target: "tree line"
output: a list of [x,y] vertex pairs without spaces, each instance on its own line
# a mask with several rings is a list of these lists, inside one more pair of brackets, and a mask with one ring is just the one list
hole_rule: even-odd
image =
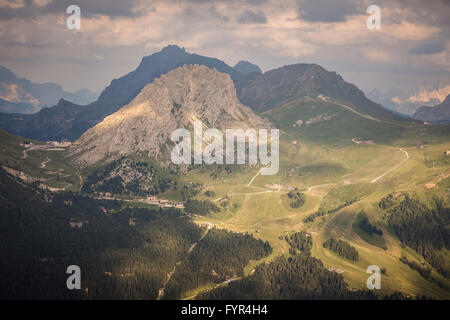
[[297,191],[290,191],[288,194],[289,199],[291,199],[290,206],[293,208],[297,208],[302,207],[305,201],[305,196],[304,194]]
[[285,235],[285,239],[289,244],[291,247],[291,253],[292,253],[296,254],[296,250],[298,250],[308,255],[311,253],[312,245],[313,245],[312,238],[306,231],[302,231],[289,235]]
[[328,210],[321,208],[316,212],[309,215],[304,219],[303,218],[303,223],[312,222],[318,217],[333,213],[338,211],[343,208],[348,206],[360,200],[358,199],[360,198],[352,198],[354,199],[347,200],[343,203],[335,208]]
[[361,229],[370,235],[375,233],[376,234],[382,236],[383,234],[382,229],[372,224],[367,217],[364,217],[358,224]]
[[165,289],[164,299],[175,299],[180,298],[181,294],[209,283],[220,283],[226,280],[243,276],[243,268],[252,260],[258,260],[264,258],[272,252],[272,249],[268,242],[256,239],[248,234],[241,234],[219,229],[212,229],[206,235],[177,267],[175,272],[171,278]]
[[269,263],[261,264],[255,268],[255,273],[238,281],[232,282],[227,286],[220,287],[202,294],[198,296],[198,299],[204,299],[253,300],[276,299],[296,300],[301,299],[377,299],[376,294],[367,290],[350,290],[344,280],[343,275],[327,270],[319,259],[313,257],[305,254],[299,254],[292,257],[287,258],[283,256],[279,256]]
[[211,201],[209,200],[204,200],[188,199],[185,203],[185,211],[189,213],[199,214],[202,215],[206,215],[211,212],[220,212],[220,208]]
[[329,239],[323,243],[323,247],[331,250],[338,254],[340,256],[352,261],[358,261],[359,259],[359,255],[357,250],[347,242],[343,240],[339,239],[337,240],[333,238]]
[[431,280],[431,274],[432,270],[429,266],[423,265],[420,264],[415,261],[409,261],[405,255],[402,255],[399,259],[401,262],[407,265],[412,269],[418,271],[420,275],[424,278],[428,280]]
[[388,214],[388,222],[402,242],[412,248],[421,255],[440,273],[447,277],[450,277],[450,272],[446,266],[446,260],[437,252],[443,248],[450,249],[450,239],[448,229],[450,218],[450,208],[447,207],[442,199],[434,197],[432,200],[433,207],[429,208],[425,203],[413,198],[406,194],[401,198],[395,198],[391,194],[381,200],[379,204],[380,208],[387,208]]

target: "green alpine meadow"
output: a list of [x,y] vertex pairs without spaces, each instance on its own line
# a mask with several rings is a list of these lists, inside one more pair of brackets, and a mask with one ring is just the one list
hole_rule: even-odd
[[180,316],[255,315],[254,310],[275,316],[260,300],[450,300],[450,92],[448,20],[449,4],[438,0],[428,3],[393,1],[367,7],[362,1],[225,1],[193,2],[181,1],[78,2],[66,8],[62,1],[11,1],[0,5],[0,104],[0,300],[247,300],[249,306],[184,304],[176,310]]

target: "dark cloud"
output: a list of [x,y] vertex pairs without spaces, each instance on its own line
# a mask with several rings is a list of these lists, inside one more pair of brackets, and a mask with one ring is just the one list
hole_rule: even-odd
[[416,55],[427,55],[436,54],[444,51],[445,50],[445,46],[441,43],[437,42],[434,42],[430,43],[423,43],[409,50],[409,54]]
[[[243,59],[255,62],[265,70],[300,62],[314,62],[341,73],[345,79],[367,88],[377,87],[383,90],[399,83],[404,87],[413,86],[431,79],[448,79],[448,63],[443,59],[430,59],[431,54],[444,51],[450,31],[450,13],[449,0],[321,0],[162,0],[158,1],[146,0],[53,0],[41,7],[37,5],[37,0],[25,0],[25,7],[12,8],[13,0],[0,0],[0,63],[10,67],[19,74],[36,82],[49,81],[57,82],[74,91],[83,86],[99,91],[113,79],[135,69],[143,57],[159,50],[170,42],[186,47],[188,51],[221,59],[231,64]],[[66,16],[66,7],[72,4],[80,4],[82,18],[109,16],[113,21],[114,28],[109,28],[102,19],[92,19],[90,29],[83,32],[73,32],[54,19]],[[369,4],[378,4],[382,10],[382,27],[385,32],[370,32],[370,38],[364,36],[366,9]],[[361,29],[354,30],[352,24],[344,31],[331,25],[324,32],[318,22],[344,22],[354,15],[361,15]],[[376,42],[376,51],[385,54],[386,59],[378,59],[375,51],[369,58],[367,46]],[[298,29],[290,26],[290,17],[295,17],[311,23],[300,23]],[[417,35],[408,39],[405,35],[411,26],[417,26]],[[253,23],[264,23],[264,33],[254,29]],[[156,10],[156,14],[135,21],[134,18]],[[391,36],[387,28],[391,26],[396,28]],[[306,45],[314,47],[310,51],[302,49]],[[419,32],[427,32],[426,38]],[[282,21],[286,17],[287,25]],[[413,58],[413,63],[407,58]]]
[[312,22],[342,22],[346,21],[347,17],[358,13],[358,5],[348,0],[303,0],[305,1],[300,1],[298,5],[299,17],[304,20]]
[[408,11],[406,15],[391,15],[385,18],[385,20],[393,23],[401,23],[404,19],[409,22],[433,26],[438,26],[441,28],[445,27],[450,28],[450,0],[429,0],[425,1],[421,0],[377,0],[377,3],[383,11],[384,7],[391,10],[406,10]]
[[267,19],[264,13],[260,10],[256,11],[246,10],[241,14],[240,14],[237,20],[237,22],[242,24],[245,23],[258,23],[262,24],[267,22]]
[[212,4],[219,3],[236,3],[244,5],[244,4],[255,5],[259,5],[263,4],[267,2],[267,0],[169,0],[167,1],[182,3],[186,2],[186,1],[192,4],[199,3],[208,3]]
[[103,15],[111,17],[135,17],[145,13],[146,12],[138,12],[134,10],[137,0],[123,0],[119,1],[101,0],[79,0],[75,1],[71,0],[53,0],[43,6],[39,6],[31,0],[26,0],[24,6],[15,8],[8,5],[0,6],[0,20],[25,19],[33,18],[49,14],[66,14],[66,8],[74,3],[80,7],[82,16],[89,17],[96,15]]
[[227,16],[220,14],[214,6],[209,6],[203,10],[199,10],[195,6],[191,4],[181,12],[180,17],[185,24],[194,25],[202,24],[205,21],[212,19],[216,21],[220,21],[227,24],[230,20]]

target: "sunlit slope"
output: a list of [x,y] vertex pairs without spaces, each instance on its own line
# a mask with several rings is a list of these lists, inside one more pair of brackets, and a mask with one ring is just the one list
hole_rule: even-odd
[[[280,140],[280,170],[276,176],[257,176],[249,187],[248,184],[257,172],[259,168],[247,168],[243,174],[233,174],[220,181],[210,183],[207,179],[202,179],[206,188],[216,191],[217,202],[226,194],[233,204],[232,208],[211,216],[197,217],[198,222],[214,222],[218,227],[241,232],[250,232],[256,237],[269,241],[274,248],[272,255],[262,261],[250,263],[246,270],[249,274],[255,266],[281,254],[289,256],[289,246],[282,238],[285,234],[302,230],[311,231],[314,245],[312,255],[321,259],[327,268],[337,268],[343,270],[342,275],[351,288],[365,289],[368,275],[365,268],[374,263],[387,270],[382,276],[382,290],[377,293],[382,295],[400,291],[413,297],[420,294],[442,299],[450,298],[450,281],[432,269],[432,281],[424,279],[417,271],[398,260],[403,254],[410,260],[419,262],[425,260],[412,249],[402,244],[388,223],[386,213],[377,206],[381,198],[394,191],[407,191],[431,206],[432,196],[438,196],[449,202],[448,186],[450,182],[450,162],[443,152],[450,148],[450,126],[438,126],[406,121],[382,120],[360,112],[339,101],[319,98],[296,100],[264,113],[282,132]],[[351,262],[322,247],[322,243],[331,237],[343,239],[358,250],[360,257],[359,262]],[[383,229],[383,236],[378,237],[365,234],[358,228],[358,218],[361,212]],[[306,202],[301,208],[290,208],[286,186],[294,186],[306,194]],[[305,222],[304,218],[320,209],[338,209],[332,213],[319,217],[312,222]],[[339,209],[345,202],[354,199],[358,201]],[[269,184],[282,184],[282,189],[271,188]],[[440,253],[448,259],[448,251],[444,249]],[[201,176],[194,173],[192,178]]]
[[[203,216],[193,215],[196,222],[213,222],[217,227],[240,232],[248,232],[261,239],[268,240],[273,248],[272,255],[259,261],[250,261],[245,270],[248,275],[257,264],[267,262],[279,255],[289,256],[289,246],[282,236],[303,230],[312,232],[313,244],[312,255],[321,259],[327,268],[338,268],[344,271],[342,275],[351,288],[366,288],[366,267],[374,263],[387,270],[382,277],[382,294],[391,293],[398,290],[411,295],[423,294],[436,298],[449,298],[449,281],[433,270],[433,282],[426,280],[416,271],[399,261],[401,254],[417,262],[424,260],[415,251],[401,244],[395,233],[389,226],[384,213],[377,205],[381,198],[394,191],[408,191],[429,205],[433,196],[443,197],[448,204],[450,162],[443,152],[450,148],[449,127],[377,119],[348,107],[345,103],[324,98],[291,102],[265,114],[282,132],[280,140],[280,168],[278,174],[271,176],[258,176],[259,166],[224,165],[219,167],[205,165],[192,167],[180,175],[180,182],[200,182],[203,186],[202,192],[195,195],[195,199],[207,199],[219,205],[225,200],[229,203],[221,212]],[[70,167],[70,163],[64,157],[64,151],[42,149],[25,152],[24,139],[2,132],[2,162],[31,175],[48,179],[45,183],[57,182],[54,172],[57,164]],[[345,240],[358,250],[360,257],[359,262],[351,262],[324,248],[321,244],[331,237]],[[362,211],[383,229],[383,239],[368,237],[354,226]],[[299,208],[291,208],[287,186],[293,186],[306,195],[304,205]],[[312,222],[304,222],[305,218],[321,209],[338,209],[332,213],[319,217]],[[79,177],[74,170],[71,175],[74,184],[66,189],[78,189]],[[179,199],[177,192],[159,194],[160,198]],[[341,209],[342,204],[355,198],[359,200]],[[214,197],[208,197],[203,193],[207,190],[214,191]],[[61,188],[67,187],[69,182],[53,186]],[[281,190],[268,184],[282,184]],[[448,252],[443,250],[442,255],[448,257]],[[70,172],[68,167],[64,172]]]
[[235,82],[238,95],[242,103],[249,106],[255,110],[260,112],[275,109],[281,105],[288,103],[297,99],[311,99],[311,97],[323,97],[325,96],[344,101],[358,111],[380,119],[391,120],[404,121],[404,118],[385,109],[367,98],[364,93],[353,84],[347,82],[339,75],[335,72],[331,72],[316,64],[310,64],[301,63],[285,66],[262,73],[250,73]]
[[368,141],[368,143],[383,143],[392,142],[403,138],[414,142],[421,139],[439,138],[443,136],[450,137],[450,130],[448,126],[431,126],[412,121],[406,121],[386,120],[374,117],[358,109],[347,103],[328,98],[316,98],[314,99],[298,99],[282,105],[264,113],[270,119],[285,133],[285,139],[306,141],[330,145],[347,144],[352,142],[352,138],[356,141]]
[[[423,261],[423,258],[410,248],[401,245],[393,232],[382,218],[381,213],[372,203],[360,202],[355,204],[317,222],[313,236],[313,256],[322,260],[325,266],[337,268],[344,271],[343,275],[346,281],[351,287],[361,289],[365,287],[367,277],[366,268],[370,265],[376,265],[387,270],[382,276],[382,283],[381,294],[387,294],[398,291],[414,296],[418,294],[423,294],[442,299],[448,299],[450,295],[448,289],[449,281],[433,270],[432,276],[448,288],[442,288],[435,282],[427,281],[416,271],[399,261],[400,255],[406,255],[409,260]],[[352,226],[356,220],[358,213],[362,210],[370,217],[371,221],[376,221],[383,226],[383,237],[387,246],[387,251],[366,241],[357,234]],[[341,257],[327,249],[323,248],[322,243],[331,237],[342,239],[348,242],[358,250],[359,256],[359,261],[353,262]]]
[[[414,183],[403,183],[411,173],[407,170],[422,170],[414,155],[415,164],[404,172],[392,172],[376,183],[365,182],[347,184],[341,182],[305,189],[306,203],[299,209],[290,208],[286,190],[269,190],[262,187],[255,187],[245,190],[245,186],[229,185],[221,185],[221,189],[210,185],[204,186],[220,193],[225,187],[233,205],[230,209],[213,216],[197,217],[198,222],[214,222],[217,227],[240,232],[248,232],[261,239],[269,241],[274,248],[273,254],[263,261],[251,263],[246,270],[249,274],[256,264],[261,263],[281,254],[288,255],[289,245],[279,237],[289,233],[304,230],[311,232],[314,245],[312,255],[321,259],[327,268],[338,268],[344,271],[343,276],[350,287],[361,289],[366,288],[366,268],[373,263],[387,270],[382,277],[382,289],[379,294],[388,294],[398,291],[412,295],[423,294],[437,298],[449,298],[449,281],[433,269],[433,282],[427,281],[416,271],[399,261],[400,255],[406,255],[408,259],[420,262],[424,259],[410,248],[401,244],[395,233],[388,225],[385,215],[377,206],[379,199],[394,190],[414,190],[423,201],[432,198],[424,184],[413,187]],[[357,262],[351,262],[322,247],[322,243],[331,237],[346,240],[358,250],[361,259]],[[361,236],[353,226],[357,220],[358,214],[364,210],[370,220],[383,228],[382,244],[372,242],[370,238]],[[360,198],[356,203],[332,213],[318,218],[313,223],[305,223],[304,219],[322,206],[332,209],[355,197]],[[437,195],[444,196],[448,202],[447,190],[448,178],[438,183],[433,191]],[[424,180],[440,175],[436,172],[425,172],[420,178]],[[435,281],[439,281],[445,287],[441,288]],[[448,252],[444,251],[443,255],[448,257]],[[232,194],[235,189],[239,194]],[[263,177],[258,176],[255,181]],[[383,244],[387,247],[385,251]]]

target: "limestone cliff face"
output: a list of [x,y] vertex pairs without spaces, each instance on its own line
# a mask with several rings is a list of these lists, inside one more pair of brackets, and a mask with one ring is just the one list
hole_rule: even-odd
[[224,74],[202,65],[185,65],[169,72],[145,86],[137,96],[127,105],[84,133],[72,146],[70,152],[80,166],[87,166],[104,159],[109,160],[135,153],[145,153],[152,157],[157,157],[168,154],[173,144],[170,140],[170,136],[173,130],[180,128],[192,129],[194,120],[200,120],[206,128],[226,129],[231,128],[267,128],[271,126],[269,122],[261,118],[250,109],[239,102],[233,82],[228,74]]

